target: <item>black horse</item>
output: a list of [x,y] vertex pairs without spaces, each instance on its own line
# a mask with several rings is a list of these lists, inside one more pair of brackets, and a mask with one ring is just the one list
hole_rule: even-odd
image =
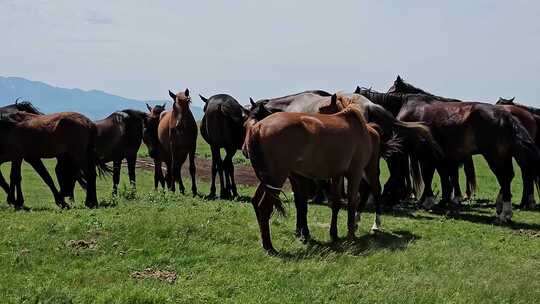
[[[245,135],[244,123],[248,113],[232,96],[225,94],[218,94],[208,98],[199,95],[204,104],[204,115],[201,122],[200,129],[201,134],[204,139],[211,147],[212,159],[212,177],[209,197],[213,199],[216,195],[216,188],[215,184],[216,174],[219,174],[220,186],[220,196],[223,200],[238,196],[237,189],[234,177],[234,166],[232,160],[237,150],[241,149]],[[221,159],[220,149],[224,148],[226,154],[225,159]]]
[[421,199],[426,207],[431,208],[434,200],[431,184],[435,168],[440,173],[443,193],[442,205],[452,200],[452,186],[450,180],[450,176],[457,174],[459,164],[472,155],[477,154],[483,155],[497,178],[501,188],[497,201],[497,214],[501,222],[511,221],[512,211],[510,186],[514,175],[511,157],[515,157],[521,167],[532,166],[536,174],[540,173],[540,152],[521,123],[508,112],[501,108],[490,104],[470,102],[440,102],[434,97],[424,94],[381,93],[368,89],[357,88],[357,92],[389,110],[396,118],[406,121],[423,121],[430,127],[435,138],[443,149],[444,157],[441,161],[433,162],[423,158],[415,158],[415,163],[421,163],[421,177],[417,169],[415,176],[417,180],[421,178],[425,184],[424,190]]

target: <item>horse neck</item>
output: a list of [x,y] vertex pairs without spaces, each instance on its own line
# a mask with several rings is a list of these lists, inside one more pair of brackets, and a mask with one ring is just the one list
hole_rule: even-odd
[[404,101],[403,94],[399,93],[396,94],[392,93],[381,93],[372,91],[368,91],[363,93],[362,95],[367,98],[372,102],[381,106],[390,112],[395,116],[396,116],[403,105]]
[[533,107],[517,103],[513,103],[512,105],[513,105],[526,110],[536,115],[540,115],[540,109],[538,108]]

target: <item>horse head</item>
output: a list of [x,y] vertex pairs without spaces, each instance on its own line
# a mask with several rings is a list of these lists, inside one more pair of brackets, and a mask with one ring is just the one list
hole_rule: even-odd
[[495,103],[498,105],[514,105],[514,103],[515,97],[509,98],[511,99],[506,99],[502,97],[499,97],[499,100]]

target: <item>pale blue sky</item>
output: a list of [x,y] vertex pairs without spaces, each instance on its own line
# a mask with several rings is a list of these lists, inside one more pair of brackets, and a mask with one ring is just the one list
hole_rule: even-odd
[[3,41],[0,47],[0,75],[25,77],[59,86],[103,90],[127,97],[146,99],[167,98],[167,90],[188,87],[195,93],[210,94],[227,92],[247,104],[247,97],[261,98],[278,96],[307,89],[352,90],[357,84],[385,91],[398,73],[420,87],[441,95],[466,99],[493,101],[499,96],[516,96],[520,101],[540,106],[540,2],[523,0],[507,1],[392,1],[388,0],[356,1],[78,1],[71,0],[56,1],[0,0],[0,25]]

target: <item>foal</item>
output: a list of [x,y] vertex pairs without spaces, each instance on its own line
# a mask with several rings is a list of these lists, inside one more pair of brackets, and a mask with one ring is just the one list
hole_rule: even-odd
[[[275,252],[270,237],[269,220],[274,207],[281,212],[285,212],[278,196],[285,181],[292,174],[296,174],[314,179],[332,179],[344,176],[348,179],[347,190],[349,203],[348,208],[348,236],[353,239],[357,227],[355,219],[355,214],[358,208],[358,193],[363,175],[377,200],[380,196],[379,171],[378,159],[380,140],[377,132],[367,124],[359,107],[352,104],[340,112],[333,115],[282,112],[273,114],[262,120],[251,127],[245,140],[244,149],[249,158],[260,183],[252,200],[253,205],[259,225],[263,248],[269,252]],[[333,239],[337,239],[337,201],[333,200],[330,234]],[[380,215],[378,212],[373,228],[378,229],[380,222]],[[338,96],[333,94],[331,103],[336,103]]]

